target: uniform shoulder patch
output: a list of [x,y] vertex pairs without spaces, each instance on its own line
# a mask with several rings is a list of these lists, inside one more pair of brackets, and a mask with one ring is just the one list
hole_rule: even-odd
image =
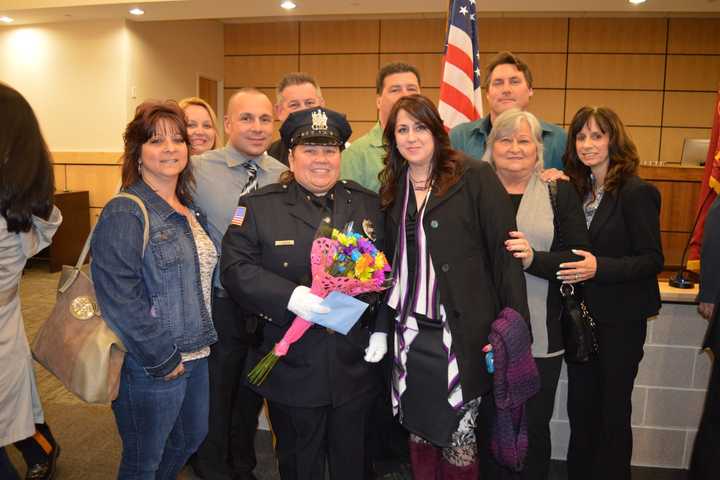
[[235,211],[231,220],[231,225],[243,226],[242,225],[246,216],[247,208],[243,206],[240,206],[235,209]]

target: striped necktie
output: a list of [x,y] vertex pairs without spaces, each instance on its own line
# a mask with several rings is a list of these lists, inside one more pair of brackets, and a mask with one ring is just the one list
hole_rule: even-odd
[[242,166],[246,169],[248,177],[244,187],[240,196],[243,196],[257,189],[258,185],[257,177],[258,169],[257,165],[252,161],[246,161]]

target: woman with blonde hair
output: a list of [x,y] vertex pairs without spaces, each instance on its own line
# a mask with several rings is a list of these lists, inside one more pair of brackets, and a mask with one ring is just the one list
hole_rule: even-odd
[[199,155],[205,152],[216,148],[218,139],[217,118],[213,108],[204,100],[198,97],[187,97],[178,102],[185,113],[187,124],[187,132],[190,139],[191,147],[191,155]]

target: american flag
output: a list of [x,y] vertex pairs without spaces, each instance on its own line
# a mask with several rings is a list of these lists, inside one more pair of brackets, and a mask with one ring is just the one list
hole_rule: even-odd
[[459,124],[475,120],[482,116],[482,101],[480,81],[479,56],[477,42],[476,0],[452,0],[449,13],[447,34],[440,91],[438,108],[445,126],[448,130]]

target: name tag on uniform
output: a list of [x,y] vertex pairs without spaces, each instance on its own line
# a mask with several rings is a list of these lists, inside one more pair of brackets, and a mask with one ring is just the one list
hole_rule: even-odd
[[294,244],[294,240],[276,240],[275,242],[275,246],[293,246]]

